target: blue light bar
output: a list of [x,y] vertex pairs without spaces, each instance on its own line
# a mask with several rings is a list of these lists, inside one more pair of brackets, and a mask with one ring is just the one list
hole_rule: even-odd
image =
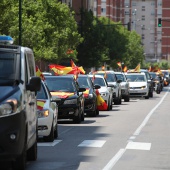
[[0,44],[13,44],[13,38],[9,36],[1,35],[0,36]]

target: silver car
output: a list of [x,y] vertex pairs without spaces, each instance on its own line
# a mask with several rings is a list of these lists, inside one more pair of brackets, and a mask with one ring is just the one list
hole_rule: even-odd
[[129,83],[124,73],[122,72],[114,72],[118,80],[121,80],[120,86],[121,84],[121,88],[122,100],[123,98],[125,102],[129,102],[130,98],[129,93],[130,90]]

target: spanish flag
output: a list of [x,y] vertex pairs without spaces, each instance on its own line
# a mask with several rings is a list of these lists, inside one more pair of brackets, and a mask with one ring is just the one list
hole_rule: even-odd
[[121,62],[117,62],[117,64],[121,69],[122,65]]
[[49,67],[53,72],[54,70],[55,75],[61,75],[72,74],[76,74],[74,73],[78,71],[80,74],[85,74],[85,72],[83,68],[81,67],[77,67],[77,66],[73,68],[72,67],[68,67],[54,64],[50,64]]
[[123,72],[127,72],[128,68],[127,70],[127,66],[124,66],[123,68]]
[[40,77],[42,81],[43,80],[44,82],[45,78],[41,71],[38,67],[37,65],[36,68],[36,76]]
[[97,98],[97,108],[99,111],[103,111],[108,109],[108,105],[107,104],[103,99],[100,94],[98,90],[96,90]]
[[140,62],[133,71],[136,72],[140,72]]
[[46,102],[45,100],[37,100],[37,109],[39,110],[43,110],[43,108]]

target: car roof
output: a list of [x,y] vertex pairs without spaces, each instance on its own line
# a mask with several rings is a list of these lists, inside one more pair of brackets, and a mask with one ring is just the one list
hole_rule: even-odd
[[145,75],[145,73],[141,72],[127,72],[126,75]]
[[68,78],[73,79],[74,77],[75,76],[71,74],[67,75],[69,74],[65,75],[55,76],[45,76],[46,79],[51,78],[55,78],[53,79],[57,78],[55,79],[60,78]]
[[[105,78],[101,75],[95,75],[95,77],[102,78],[104,79]],[[93,77],[93,75],[89,75],[89,77]]]

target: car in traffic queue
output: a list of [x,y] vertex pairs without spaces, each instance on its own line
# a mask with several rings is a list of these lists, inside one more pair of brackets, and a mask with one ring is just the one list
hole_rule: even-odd
[[59,137],[58,136],[58,122],[57,124],[58,118],[58,104],[56,104],[60,102],[60,100],[56,99],[57,100],[53,100],[48,88],[42,80],[41,85],[41,90],[37,92],[37,106],[38,124],[38,136],[43,138],[46,142],[53,142],[55,138]]
[[140,72],[144,72],[146,76],[148,84],[149,84],[149,97],[153,97],[154,85],[154,83],[152,79],[151,80],[151,75],[150,75],[148,70],[144,69],[140,69]]
[[154,83],[154,91],[158,94],[160,94],[161,90],[162,92],[162,87],[161,83],[162,79],[160,75],[155,72],[149,72]]
[[170,83],[170,72],[167,70],[161,70],[161,71],[163,75],[164,82],[164,86],[168,86]]
[[146,77],[145,73],[135,72],[129,72],[125,73],[125,74],[129,82],[130,90],[130,97],[144,97],[145,99],[149,99],[149,84]]
[[72,119],[74,123],[79,123],[82,121],[84,121],[84,97],[83,92],[87,90],[84,88],[80,88],[76,79],[74,75],[71,75],[67,74],[69,75],[53,76],[45,76],[45,82],[50,92],[53,97],[53,99],[61,99],[61,100],[58,106],[58,120],[65,119]]
[[98,85],[93,85],[93,84],[89,76],[87,75],[83,75],[79,74],[77,80],[80,87],[81,88],[86,88],[86,90],[87,91],[83,92],[85,100],[84,107],[84,112],[85,112],[87,116],[91,116],[96,117],[94,116],[99,115],[99,111],[97,107],[97,98],[96,89],[98,89],[101,87]]
[[104,77],[105,76],[99,75],[95,75],[95,78],[93,75],[89,75],[89,77],[90,77],[92,81],[95,86],[98,85],[101,87],[98,89],[99,93],[108,106],[107,110],[110,111],[108,110],[112,110],[113,96],[113,88],[112,90],[113,85],[109,85]]
[[129,83],[124,73],[122,72],[115,72],[115,74],[118,80],[121,80],[120,86],[121,84],[121,88],[122,100],[123,98],[125,102],[129,102],[130,98],[129,90],[130,91]]
[[[117,79],[116,75],[115,75],[114,71],[110,70],[105,70],[107,71],[97,71],[93,74],[97,75],[101,75],[104,76],[109,86],[110,85],[111,85],[113,90],[113,101],[115,105],[121,104],[122,95],[121,92],[121,87],[120,83],[121,81]],[[92,74],[94,73],[89,73]]]

